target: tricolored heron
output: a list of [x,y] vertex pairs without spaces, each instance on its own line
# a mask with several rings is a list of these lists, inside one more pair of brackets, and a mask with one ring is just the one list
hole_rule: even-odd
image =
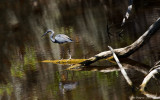
[[54,37],[56,38],[53,38],[54,32],[53,30],[49,29],[50,30],[46,30],[48,31],[46,32],[42,35],[42,37],[46,35],[48,33],[51,32],[50,38],[53,43],[59,43],[60,44],[69,42],[73,42],[74,41],[67,36],[68,35],[62,34],[58,34]]
[[[42,37],[46,35],[47,33],[51,32],[50,39],[53,43],[63,44],[64,43],[73,42],[73,40],[66,35],[64,34],[57,34],[53,39],[54,31],[50,29],[48,29],[42,36]],[[69,51],[70,58],[68,59],[71,59],[70,50]]]

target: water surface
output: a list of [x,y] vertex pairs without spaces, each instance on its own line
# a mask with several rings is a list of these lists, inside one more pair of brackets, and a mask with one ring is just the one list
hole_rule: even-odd
[[[118,33],[122,28],[120,27],[122,20],[127,8],[128,0],[123,0],[119,1],[115,0],[82,0],[78,1],[68,0],[26,0],[21,1],[17,0],[16,1],[8,0],[0,0],[0,6],[1,15],[0,20],[0,47],[1,45],[0,54],[0,98],[3,100],[23,100],[21,99],[30,100],[36,99],[43,100],[97,100],[117,100],[140,99],[148,100],[149,98],[139,92],[134,92],[128,85],[119,71],[116,65],[105,61],[92,65],[94,67],[110,68],[108,72],[76,71],[65,71],[63,70],[71,65],[58,65],[50,63],[43,63],[39,61],[45,60],[66,59],[69,57],[68,50],[71,51],[72,58],[77,59],[82,59],[91,57],[100,52],[108,50],[108,44],[114,48],[124,47],[132,43],[147,30],[150,25],[156,21],[160,14],[159,0],[151,1],[135,0],[134,2],[133,11],[123,27],[124,30],[121,38]],[[134,60],[130,66],[136,66],[133,68],[128,67],[127,71],[135,86],[139,86],[145,76],[138,68],[147,72],[149,68],[153,66],[156,61],[160,59],[160,40],[159,30],[149,41],[149,42],[128,58]],[[49,38],[49,35],[42,38],[41,35],[48,29],[53,29],[56,34],[65,34],[72,38],[75,42],[73,43],[60,45],[52,43]],[[147,86],[147,91],[153,94],[160,95],[159,90],[159,80],[152,79]],[[110,28],[111,36],[108,36],[107,31],[107,24]],[[110,72],[111,68],[116,68],[116,70]],[[127,61],[123,63],[129,62]]]

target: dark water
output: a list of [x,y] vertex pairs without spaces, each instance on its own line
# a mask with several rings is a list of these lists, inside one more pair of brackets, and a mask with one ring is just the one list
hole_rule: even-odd
[[[108,72],[103,73],[98,71],[97,72],[87,71],[65,71],[63,70],[71,65],[57,65],[50,63],[42,63],[41,60],[52,60],[64,58],[67,59],[69,56],[68,52],[69,48],[73,59],[81,59],[88,58],[102,51],[108,50],[107,46],[109,45],[115,48],[123,47],[129,45],[145,32],[152,23],[156,21],[160,14],[160,1],[158,0],[150,1],[152,0],[134,0],[134,5],[129,19],[125,24],[123,28],[124,29],[122,39],[116,34],[122,30],[120,26],[124,15],[127,9],[128,0],[74,0],[22,0],[24,1],[16,0],[0,0],[0,10],[1,14],[0,19],[0,73],[0,100],[23,100],[21,99],[29,100],[128,100],[141,99],[146,100],[151,99],[137,91],[134,92],[128,85],[119,71],[116,65],[112,66],[106,62],[96,64],[91,67],[108,67]],[[154,64],[154,62],[160,59],[160,36],[159,31],[149,40],[149,42],[128,58],[132,59],[132,63],[129,63],[130,67],[128,67],[127,71],[134,85],[137,87],[141,84],[145,75],[144,75]],[[48,36],[41,38],[41,35],[48,29],[53,29],[57,33],[65,34],[72,38],[75,42],[73,43],[61,45],[52,43]],[[152,79],[147,85],[147,91],[152,94],[160,95],[159,88],[160,90],[160,84],[158,80]],[[110,28],[111,36],[109,37],[107,33],[107,24]],[[124,62],[124,67],[128,66],[128,60]]]

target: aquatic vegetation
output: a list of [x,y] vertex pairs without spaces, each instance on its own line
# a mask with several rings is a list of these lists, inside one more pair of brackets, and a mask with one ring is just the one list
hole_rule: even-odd
[[[88,59],[63,59],[59,60],[44,60],[40,62],[46,63],[50,63],[59,64],[66,65],[77,64],[87,60]],[[107,59],[101,59],[100,61],[106,60],[107,61],[111,62],[112,63],[116,63],[112,60],[113,58],[113,56],[110,56],[112,57],[108,57]],[[67,68],[70,69],[70,68],[71,67]]]
[[70,64],[76,64],[84,61],[88,59],[73,59],[67,60],[69,59],[64,59],[62,60],[45,60],[41,62],[48,63],[61,64],[65,65]]

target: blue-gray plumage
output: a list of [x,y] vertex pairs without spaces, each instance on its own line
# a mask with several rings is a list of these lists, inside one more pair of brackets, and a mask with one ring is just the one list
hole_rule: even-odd
[[41,36],[45,36],[47,33],[51,32],[50,38],[53,43],[59,43],[60,44],[69,42],[73,42],[74,41],[67,36],[68,35],[62,34],[58,34],[54,37],[56,38],[53,38],[54,32],[53,30],[49,29],[50,30],[46,30],[48,31],[46,32]]

